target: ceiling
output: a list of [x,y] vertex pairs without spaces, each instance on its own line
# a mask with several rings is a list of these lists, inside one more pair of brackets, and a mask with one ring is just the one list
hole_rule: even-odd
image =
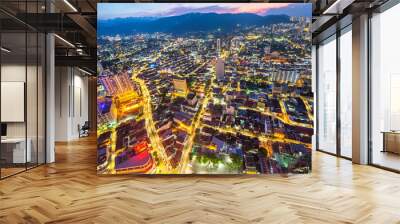
[[15,58],[32,53],[37,48],[29,44],[25,53],[25,32],[27,32],[27,37],[33,36],[28,33],[54,32],[56,34],[55,43],[56,65],[71,65],[78,66],[94,74],[96,70],[96,50],[97,0],[13,0],[0,0],[0,24],[2,32],[3,45],[14,50],[8,56]]

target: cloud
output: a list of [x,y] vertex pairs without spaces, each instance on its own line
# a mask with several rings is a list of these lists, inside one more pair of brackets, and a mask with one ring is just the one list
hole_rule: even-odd
[[267,3],[234,3],[228,4],[219,4],[201,7],[195,7],[179,6],[166,11],[163,16],[169,16],[180,15],[188,13],[220,13],[218,14],[225,13],[252,13],[261,15],[265,15],[270,9],[274,9],[287,7],[290,4],[286,3],[275,3],[271,4]]
[[172,8],[172,9],[166,12],[165,13],[166,16],[170,16],[179,15],[190,13],[208,13],[212,12],[219,13],[226,13],[228,12],[227,8],[222,7],[218,5],[215,5],[211,6],[207,6],[199,8],[189,7],[184,7],[186,6]]
[[269,10],[274,9],[287,7],[290,4],[286,3],[275,3],[271,4],[259,3],[251,3],[249,4],[245,4],[242,6],[236,8],[231,12],[234,13],[252,13],[261,15],[265,15]]

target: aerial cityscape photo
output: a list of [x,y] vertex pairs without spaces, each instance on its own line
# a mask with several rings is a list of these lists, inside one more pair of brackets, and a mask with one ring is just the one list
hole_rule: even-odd
[[295,3],[131,3],[99,3],[97,43],[98,47],[97,140],[98,147],[97,170],[99,174],[270,174],[309,173],[311,169],[311,157],[314,103],[311,78],[311,4]]

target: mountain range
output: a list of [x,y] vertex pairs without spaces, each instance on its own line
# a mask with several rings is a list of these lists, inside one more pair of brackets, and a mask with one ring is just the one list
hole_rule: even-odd
[[282,8],[273,8],[268,10],[267,15],[279,15],[298,16],[311,17],[312,15],[312,4],[310,3],[304,3],[302,4],[292,4],[286,7]]
[[157,18],[153,17],[137,17],[119,18],[104,20],[98,20],[98,35],[114,35],[118,34],[123,35],[127,35],[139,33],[150,33],[159,32],[175,34],[182,34],[194,32],[207,32],[219,29],[224,32],[231,32],[238,26],[256,26],[267,25],[285,22],[290,22],[290,17],[286,15],[273,15],[261,16],[256,14],[246,13],[236,14],[198,13],[191,13],[187,14],[175,16]]

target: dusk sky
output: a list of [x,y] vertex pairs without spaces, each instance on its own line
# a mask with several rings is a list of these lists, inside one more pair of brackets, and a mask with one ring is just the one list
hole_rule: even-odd
[[276,14],[280,13],[285,14],[289,11],[298,12],[304,15],[304,11],[308,11],[311,17],[311,4],[285,3],[98,3],[98,19],[106,19],[132,17],[162,17],[173,16],[196,12],[201,13],[254,13],[259,15]]

